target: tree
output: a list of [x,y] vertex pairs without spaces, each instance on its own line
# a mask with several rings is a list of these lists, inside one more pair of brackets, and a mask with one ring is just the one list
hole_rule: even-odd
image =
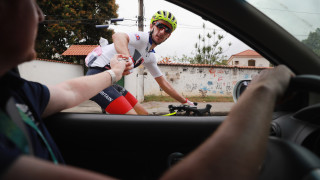
[[302,44],[303,43],[308,47],[314,51],[319,57],[320,55],[320,28],[317,28],[314,32],[310,32],[308,38],[304,40],[302,40]]
[[39,29],[36,46],[36,50],[39,58],[53,59],[60,60],[64,59],[66,61],[73,61],[76,59],[69,59],[65,57],[61,58],[61,54],[66,50],[68,46],[75,44],[90,45],[98,44],[100,37],[105,37],[109,42],[113,42],[111,38],[113,31],[106,29],[96,29],[94,25],[107,23],[109,19],[118,17],[117,11],[118,7],[114,0],[42,0],[37,2],[45,15],[46,20],[39,25]]
[[[223,63],[223,60],[225,60],[226,56],[224,53],[225,52],[221,44],[225,38],[225,36],[221,34],[218,34],[215,29],[212,33],[207,33],[205,36],[206,28],[205,24],[203,24],[203,27],[204,35],[199,34],[198,39],[198,43],[195,44],[195,47],[196,51],[195,56],[191,59],[190,63],[193,64],[212,64],[212,65],[217,63],[219,64]],[[232,45],[230,41],[227,46],[229,47]]]

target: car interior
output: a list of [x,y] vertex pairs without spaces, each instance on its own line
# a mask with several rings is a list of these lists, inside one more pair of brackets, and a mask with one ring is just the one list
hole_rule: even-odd
[[[320,179],[320,124],[319,120],[320,104],[320,75],[320,57],[304,45],[284,28],[255,7],[254,1],[234,0],[221,1],[217,0],[200,0],[196,1],[184,0],[167,0],[186,9],[219,26],[251,47],[275,65],[286,64],[297,76],[292,78],[285,100],[279,103],[275,108],[271,125],[269,142],[265,162],[261,168],[260,179]],[[227,116],[156,116],[152,115],[146,116],[113,115],[61,112],[45,119],[45,123],[60,149],[67,164],[89,169],[122,179],[157,179],[165,171],[193,150],[215,131]],[[239,97],[244,89],[240,87],[236,87],[240,92],[235,93]]]

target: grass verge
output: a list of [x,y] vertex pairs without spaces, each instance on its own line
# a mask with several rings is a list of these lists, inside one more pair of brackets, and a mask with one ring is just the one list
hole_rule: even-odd
[[[190,101],[195,102],[233,102],[233,97],[227,96],[215,96],[199,97],[194,96],[196,97],[191,96],[193,97],[187,97]],[[177,101],[169,96],[163,96],[147,95],[149,96],[144,96],[144,102],[156,101],[163,102],[175,102]]]

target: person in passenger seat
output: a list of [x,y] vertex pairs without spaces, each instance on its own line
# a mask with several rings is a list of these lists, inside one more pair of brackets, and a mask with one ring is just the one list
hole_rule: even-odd
[[[96,75],[82,77],[64,82],[55,86],[45,86],[39,83],[27,81],[19,77],[13,70],[18,64],[32,60],[36,54],[34,49],[38,23],[42,21],[44,17],[35,0],[1,0],[0,5],[0,37],[1,41],[0,50],[0,81],[1,85],[0,92],[0,179],[61,179],[115,179],[111,177],[87,170],[65,165],[61,154],[43,123],[42,118],[66,108],[70,108],[90,98],[103,89],[111,85],[121,78],[123,74],[129,73],[131,66],[131,62],[117,61],[128,56],[123,55],[116,55],[110,62],[112,71],[105,71]],[[253,179],[257,177],[265,156],[271,118],[276,101],[283,95],[289,83],[290,77],[295,76],[286,66],[280,65],[271,70],[263,71],[252,82],[232,109],[227,118],[216,131],[201,145],[190,154],[168,170],[160,179]]]

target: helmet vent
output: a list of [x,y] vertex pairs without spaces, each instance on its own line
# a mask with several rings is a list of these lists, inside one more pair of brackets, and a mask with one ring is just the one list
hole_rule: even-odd
[[164,18],[165,17],[167,16],[167,12],[165,11],[163,11]]

